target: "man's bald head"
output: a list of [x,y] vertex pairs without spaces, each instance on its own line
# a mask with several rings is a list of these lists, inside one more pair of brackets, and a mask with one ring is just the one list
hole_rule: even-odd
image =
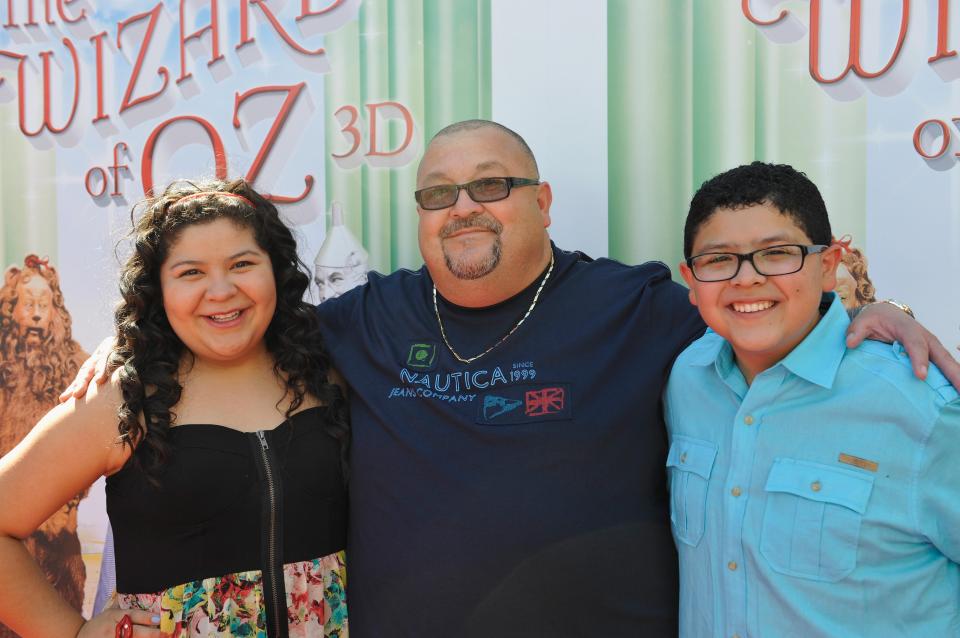
[[534,154],[522,136],[506,126],[490,120],[478,119],[471,119],[458,122],[448,125],[436,133],[431,140],[430,145],[437,139],[477,130],[496,130],[510,137],[516,142],[529,164],[532,171],[531,177],[539,180],[539,169]]

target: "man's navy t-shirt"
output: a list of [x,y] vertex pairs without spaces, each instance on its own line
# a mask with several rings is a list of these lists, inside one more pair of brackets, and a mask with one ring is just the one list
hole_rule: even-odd
[[[671,362],[704,328],[684,289],[673,282],[664,264],[632,266],[554,249],[556,264],[533,312],[510,338],[471,364],[458,363],[442,341],[432,302],[432,282],[426,269],[372,276],[368,284],[318,307],[330,354],[350,387],[352,428],[347,592],[352,634],[357,638],[407,636],[446,638],[464,636],[670,636],[677,632],[677,562],[670,530],[665,474],[666,438],[660,408],[661,393]],[[439,300],[439,310],[452,347],[468,358],[496,343],[525,314],[540,282],[540,277],[526,290],[496,306],[470,310]]]

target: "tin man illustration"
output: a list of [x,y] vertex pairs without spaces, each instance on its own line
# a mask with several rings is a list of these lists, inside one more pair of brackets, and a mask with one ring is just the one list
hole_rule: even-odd
[[368,267],[368,254],[362,245],[344,224],[344,218],[341,203],[334,201],[331,206],[332,224],[314,260],[314,277],[319,289],[320,302],[339,296],[356,286],[366,283]]

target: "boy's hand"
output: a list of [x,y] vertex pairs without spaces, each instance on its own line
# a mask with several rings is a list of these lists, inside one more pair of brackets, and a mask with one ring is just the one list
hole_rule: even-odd
[[919,379],[926,379],[929,361],[932,361],[955,387],[960,387],[960,365],[936,337],[913,318],[890,304],[880,303],[863,308],[852,321],[847,332],[847,347],[857,347],[866,337],[890,343],[896,341],[902,345],[910,357],[914,373]]
[[63,403],[71,398],[80,398],[84,396],[91,381],[95,380],[98,385],[102,385],[109,377],[107,367],[108,357],[115,344],[115,337],[108,337],[101,342],[93,353],[82,365],[78,371],[76,376],[70,384],[59,396],[59,401]]

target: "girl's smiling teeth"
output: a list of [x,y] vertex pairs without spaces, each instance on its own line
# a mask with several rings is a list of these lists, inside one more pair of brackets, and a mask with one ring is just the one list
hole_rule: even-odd
[[746,303],[741,303],[735,302],[731,304],[732,309],[739,313],[753,313],[768,309],[776,303],[770,300],[765,300],[761,301]]
[[208,315],[208,318],[215,322],[228,322],[233,320],[239,317],[242,311],[240,310],[236,310],[231,312],[227,313],[216,314]]

